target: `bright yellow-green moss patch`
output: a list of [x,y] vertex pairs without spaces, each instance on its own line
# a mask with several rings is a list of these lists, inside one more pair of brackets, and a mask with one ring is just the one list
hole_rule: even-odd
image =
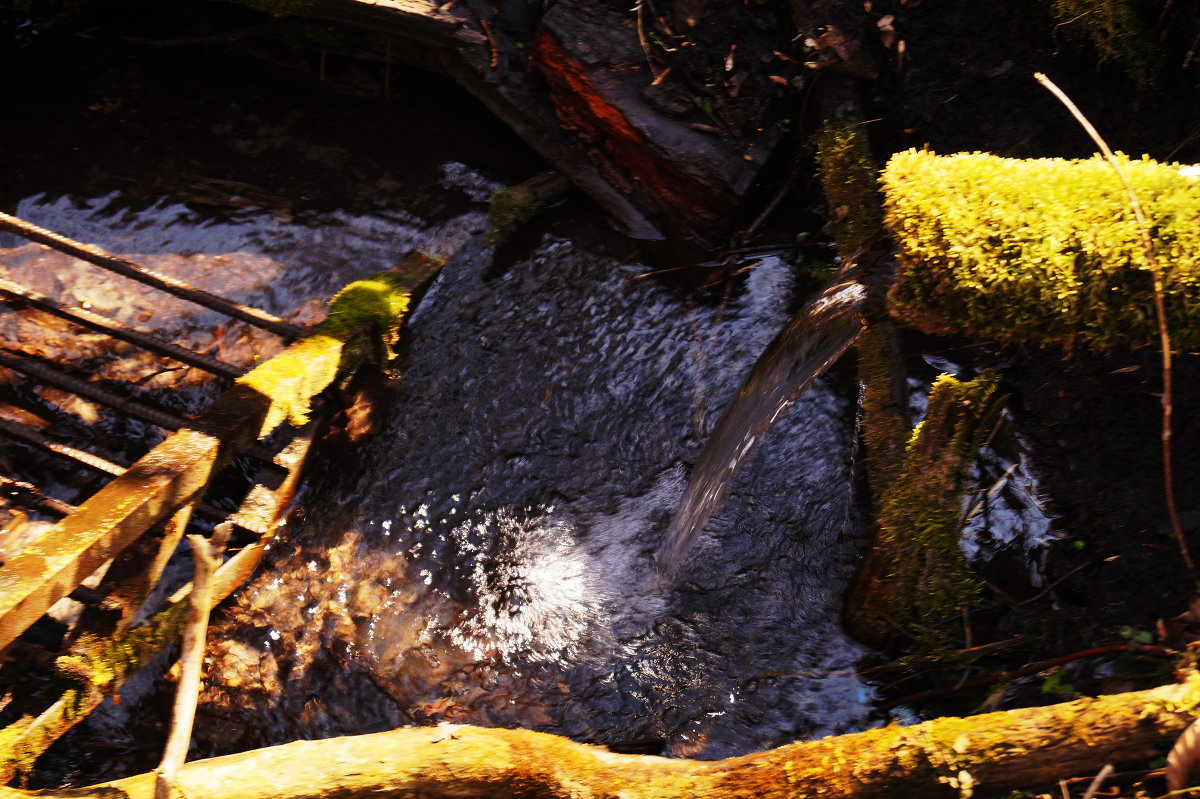
[[260,437],[265,436],[286,419],[294,425],[302,425],[307,421],[311,400],[341,375],[365,359],[380,361],[390,358],[403,316],[409,307],[411,291],[421,278],[406,274],[384,273],[348,285],[330,301],[328,317],[310,334],[242,377],[237,381],[270,399],[271,404],[260,432]]
[[389,273],[384,273],[370,278],[353,282],[336,294],[330,302],[327,318],[319,327],[319,332],[346,341],[357,332],[362,332],[367,329],[386,337],[394,335],[404,314],[408,310],[411,292],[417,280],[408,276]]
[[[980,153],[939,156],[927,152],[909,151],[893,155],[883,174],[887,227],[900,247],[900,270],[889,299],[892,314],[902,322],[932,333],[976,335],[1010,341],[1071,346],[1080,342],[1101,349],[1124,343],[1139,347],[1156,341],[1152,279],[1132,212],[1117,176],[1104,160],[1008,159]],[[1159,262],[1163,267],[1172,340],[1181,347],[1200,344],[1200,179],[1181,174],[1179,166],[1117,155],[1148,216]]]

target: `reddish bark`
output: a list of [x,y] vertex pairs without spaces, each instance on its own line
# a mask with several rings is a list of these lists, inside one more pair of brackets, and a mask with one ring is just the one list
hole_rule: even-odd
[[[680,167],[681,152],[664,154],[630,119],[621,100],[636,100],[638,94],[614,71],[599,69],[588,70],[550,31],[543,29],[536,34],[532,47],[532,62],[547,82],[557,117],[562,126],[583,138],[595,163],[607,180],[624,192],[639,206],[651,205],[668,229],[682,230],[702,241],[727,229],[734,206],[728,185],[704,183]],[[654,122],[665,129],[688,127],[664,116]],[[662,138],[668,140],[680,130],[665,130]],[[638,112],[646,115],[647,109],[642,105]]]

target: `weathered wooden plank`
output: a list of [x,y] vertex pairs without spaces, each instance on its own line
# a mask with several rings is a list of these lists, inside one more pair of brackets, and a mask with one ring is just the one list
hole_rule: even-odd
[[[221,454],[222,443],[217,437],[194,430],[181,430],[112,482],[9,562],[0,575],[0,647],[6,646],[108,559],[116,555],[150,527],[172,513],[178,505],[199,498]],[[255,423],[249,413],[241,426]],[[257,410],[259,420],[266,410]]]
[[[326,388],[348,364],[342,362],[343,342],[331,336],[321,335],[300,340],[251,372],[224,394],[200,419],[176,433],[78,507],[74,512],[8,562],[0,576],[0,648],[7,645],[92,572],[182,505],[198,500],[213,473],[262,435],[268,432]],[[272,376],[283,373],[301,376],[273,394],[266,387]],[[325,367],[310,372],[316,364]]]

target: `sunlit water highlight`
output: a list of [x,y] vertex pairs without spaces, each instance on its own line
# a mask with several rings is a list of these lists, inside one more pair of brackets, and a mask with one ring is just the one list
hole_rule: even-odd
[[798,311],[762,354],[724,413],[701,453],[679,507],[673,517],[660,551],[658,564],[668,579],[677,573],[706,523],[726,496],[737,472],[781,414],[855,342],[864,327],[859,315],[868,293],[865,287],[854,279],[836,281]]

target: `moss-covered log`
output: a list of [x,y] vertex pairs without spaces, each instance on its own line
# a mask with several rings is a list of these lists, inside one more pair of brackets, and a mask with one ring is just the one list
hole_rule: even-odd
[[847,257],[870,239],[879,234],[882,228],[882,216],[876,180],[877,167],[872,160],[862,125],[852,120],[836,119],[826,123],[814,137],[817,148],[816,161],[832,230],[841,256]]
[[[1098,770],[1104,763],[1129,763],[1159,757],[1200,710],[1200,684],[1194,676],[1185,684],[1042,707],[999,712],[967,718],[943,718],[910,727],[891,726],[719,761],[695,761],[617,754],[543,733],[447,725],[291,744],[186,764],[176,783],[184,795],[223,799],[332,799],[356,797],[534,797],[711,798],[881,797],[992,796]],[[0,799],[23,797],[115,797],[149,799],[154,793],[154,774],[145,774],[88,788],[34,792],[0,789]]]
[[944,622],[976,596],[979,584],[959,544],[966,473],[999,410],[996,393],[997,375],[987,372],[966,383],[944,374],[936,380],[931,391],[926,419],[913,431],[897,475],[877,503],[877,524],[870,551],[851,586],[846,614],[847,628],[856,638],[875,647],[888,648],[894,641],[915,641],[934,651],[945,647]]
[[[1071,162],[1059,159],[1014,160],[978,153],[941,156],[912,150],[893,156],[883,174],[887,226],[900,248],[900,267],[889,305],[897,320],[934,334],[967,334],[1014,342],[1084,344],[1103,349],[1118,344],[1145,345],[1157,342],[1152,275],[1126,194],[1111,167],[1100,158]],[[1178,166],[1117,156],[1150,221],[1158,261],[1166,266],[1164,277],[1169,324],[1176,347],[1200,345],[1200,179]]]
[[[870,326],[858,343],[858,372],[863,385],[861,429],[866,447],[866,464],[876,530],[846,598],[845,617],[850,634],[879,649],[918,641],[933,652],[948,648],[940,619],[971,600],[978,584],[959,545],[960,515],[968,467],[977,452],[980,432],[996,408],[994,374],[964,383],[944,375],[934,384],[925,424],[911,431],[906,406],[906,382],[900,345],[879,293],[867,309]],[[832,120],[816,135],[818,167],[841,257],[881,233],[882,217],[875,171],[862,127],[846,120]]]
[[484,239],[485,245],[500,246],[518,229],[536,217],[550,204],[560,199],[570,189],[570,183],[566,177],[554,171],[546,171],[538,174],[516,186],[498,190],[491,195],[488,216],[489,229]]

